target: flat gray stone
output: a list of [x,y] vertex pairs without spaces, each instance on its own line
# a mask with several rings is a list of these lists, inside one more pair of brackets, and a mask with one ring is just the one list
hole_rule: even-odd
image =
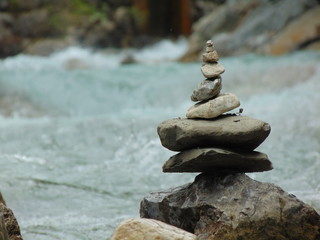
[[196,102],[197,101],[202,101],[211,99],[215,97],[220,93],[222,86],[221,82],[221,78],[216,78],[218,79],[210,80],[203,80],[193,92],[192,97],[191,95],[191,100]]
[[240,102],[239,100],[234,94],[230,93],[224,93],[226,94],[221,94],[219,95],[215,98],[206,102],[201,102],[194,105],[188,109],[186,114],[187,118],[199,118],[210,119],[219,116],[224,113],[234,109],[240,106]]
[[268,171],[273,169],[272,164],[268,158],[266,154],[254,151],[233,151],[225,149],[219,148],[198,148],[184,151],[173,156],[163,165],[163,172],[232,172],[257,172]]
[[163,122],[158,126],[157,131],[161,141],[161,144],[166,148],[173,151],[179,151],[196,148],[213,147],[222,147],[252,150],[259,146],[267,137],[271,130],[270,125],[266,122],[245,116],[223,115],[215,119],[209,120],[188,119],[184,118],[171,119]]
[[203,74],[206,78],[215,78],[219,76],[223,73],[224,73],[225,69],[224,68],[221,64],[217,63],[205,63],[201,68],[201,70]]

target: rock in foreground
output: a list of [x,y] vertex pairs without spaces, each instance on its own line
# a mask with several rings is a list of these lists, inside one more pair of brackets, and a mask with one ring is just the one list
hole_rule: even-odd
[[211,175],[202,174],[196,177],[195,182],[177,188],[156,193],[152,193],[145,197],[141,203],[140,213],[141,217],[152,218],[168,223],[196,234],[202,240],[211,240],[215,239],[224,240],[235,240],[239,239],[252,240],[295,240],[299,239],[308,240],[316,240],[320,238],[320,216],[314,209],[299,200],[293,195],[289,194],[277,186],[267,183],[263,183],[253,180],[244,174],[220,174],[216,173]]
[[194,105],[190,108],[188,109],[186,114],[187,118],[200,118],[209,119],[214,118],[221,115],[222,114],[236,108],[240,106],[240,102],[239,100],[234,94],[230,93],[224,93],[226,94],[221,94],[219,95],[215,98],[206,102],[201,102]]
[[268,171],[273,169],[272,164],[268,158],[266,154],[254,151],[242,152],[244,151],[238,152],[220,148],[199,148],[197,149],[187,150],[173,156],[164,164],[163,169],[164,172],[215,172],[219,171],[230,172],[257,172]]
[[195,235],[175,227],[162,222],[151,219],[136,218],[134,219],[129,219],[122,222],[114,232],[110,240],[197,240]]
[[165,121],[160,124],[157,129],[162,145],[172,151],[181,151],[195,148],[216,147],[220,146],[225,147],[238,148],[248,150],[253,150],[258,146],[266,139],[270,132],[271,128],[269,124],[265,122],[246,116],[224,115],[212,120],[194,119],[185,119],[178,118]]
[[[3,217],[3,219],[0,218],[0,221],[3,221],[1,224],[0,233],[0,239],[2,240],[7,240],[6,237],[7,236],[8,236],[8,240],[22,240],[22,237],[20,232],[20,228],[16,219],[11,209],[8,208],[4,203],[0,203],[0,216],[2,215]],[[1,235],[4,238],[2,239],[1,239]],[[5,230],[4,228],[5,226]]]

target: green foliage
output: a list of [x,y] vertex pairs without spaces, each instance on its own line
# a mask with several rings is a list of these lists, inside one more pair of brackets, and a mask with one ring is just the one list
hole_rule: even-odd
[[133,6],[129,8],[129,13],[132,18],[136,24],[136,26],[138,26],[141,30],[145,25],[147,20],[147,16],[141,12],[141,10],[136,7]]
[[62,7],[59,7],[51,2],[48,3],[47,7],[50,13],[49,23],[53,30],[55,32],[60,35],[65,33],[67,28],[70,26],[78,26],[92,22],[99,21],[103,22],[108,20],[107,14],[109,9],[107,4],[103,4],[98,8],[94,5],[90,4],[84,0],[70,0],[67,4]]
[[90,22],[91,21],[96,20],[100,20],[102,21],[107,20],[107,15],[108,7],[106,3],[102,4],[102,7],[98,8],[88,3],[83,0],[71,0],[71,14],[73,14],[79,16],[84,16],[89,17]]

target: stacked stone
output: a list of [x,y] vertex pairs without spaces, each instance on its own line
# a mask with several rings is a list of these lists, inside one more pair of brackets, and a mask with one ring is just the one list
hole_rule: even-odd
[[[178,118],[165,121],[158,126],[158,132],[163,146],[171,150],[180,152],[169,159],[163,166],[163,172],[201,172],[192,183],[159,192],[150,193],[141,201],[140,210],[140,217],[156,219],[195,234],[197,239],[202,240],[225,239],[243,239],[250,240],[285,239],[290,240],[299,239],[312,240],[319,239],[320,225],[320,215],[312,208],[279,187],[269,183],[262,183],[254,180],[247,176],[244,172],[256,172],[272,170],[272,165],[266,154],[254,151],[267,137],[270,132],[270,125],[262,121],[240,115],[241,110],[236,114],[225,113],[239,106],[240,102],[234,94],[221,94],[221,75],[224,71],[223,67],[217,63],[218,55],[214,50],[212,42],[207,41],[207,50],[203,57],[204,64],[201,69],[206,78],[193,93],[191,99],[198,102],[187,111],[187,118]],[[168,238],[145,238],[149,239],[170,239]],[[186,238],[171,238],[187,240]]]
[[206,44],[206,53],[202,54],[204,63],[201,68],[202,73],[206,77],[193,92],[191,99],[197,103],[186,111],[187,118],[180,118],[168,120],[160,124],[157,129],[162,145],[170,150],[181,152],[171,157],[164,165],[163,172],[257,172],[272,170],[272,164],[265,153],[254,151],[268,136],[271,128],[268,123],[245,116],[239,114],[224,114],[240,106],[240,101],[233,93],[221,93],[222,85],[222,81],[221,74],[225,71],[223,66],[218,63],[219,58],[218,54],[214,49],[213,43],[210,39]]

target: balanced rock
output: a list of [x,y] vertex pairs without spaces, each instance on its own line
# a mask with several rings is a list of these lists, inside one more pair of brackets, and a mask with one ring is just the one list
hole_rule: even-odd
[[201,102],[194,105],[188,109],[186,114],[187,118],[200,118],[209,119],[214,118],[221,115],[222,114],[236,108],[240,106],[240,102],[239,100],[234,94],[230,93],[224,93],[226,94],[221,94],[219,95],[215,98],[211,100],[205,102]]
[[268,171],[273,169],[272,164],[268,158],[266,154],[254,151],[233,151],[225,149],[219,148],[198,148],[184,151],[173,156],[163,165],[163,172],[233,172],[257,172]]
[[215,97],[220,93],[222,86],[221,82],[221,78],[216,78],[218,79],[210,80],[203,80],[199,85],[193,92],[192,97],[191,95],[191,100],[196,102],[197,101],[202,101],[211,99]]
[[203,62],[207,63],[211,63],[218,62],[219,58],[219,56],[217,52],[215,51],[211,51],[213,52],[207,52],[202,55],[203,61]]
[[308,240],[314,240],[319,239],[320,234],[320,215],[312,208],[298,199],[293,195],[289,194],[279,187],[269,183],[264,183],[253,180],[243,173],[231,174],[217,174],[199,174],[193,183],[165,191],[151,193],[142,200],[140,210],[141,217],[151,218],[159,220],[183,229],[197,235],[198,239],[209,240],[219,239],[220,240],[235,240],[239,239],[252,240],[295,240],[299,239]]
[[224,73],[225,69],[224,68],[221,64],[217,63],[204,63],[206,64],[202,65],[201,70],[203,74],[206,78],[215,78],[219,76],[223,73]]
[[132,218],[134,219],[129,219],[122,222],[114,232],[110,240],[195,240],[197,239],[195,235],[190,233],[186,231],[170,225],[157,220],[141,218]]
[[212,120],[177,118],[164,121],[158,126],[157,131],[163,146],[173,151],[181,151],[194,148],[217,147],[217,146],[229,148],[237,148],[247,150],[252,150],[259,146],[268,136],[271,130],[270,125],[266,122],[245,116],[227,115],[223,115]]

